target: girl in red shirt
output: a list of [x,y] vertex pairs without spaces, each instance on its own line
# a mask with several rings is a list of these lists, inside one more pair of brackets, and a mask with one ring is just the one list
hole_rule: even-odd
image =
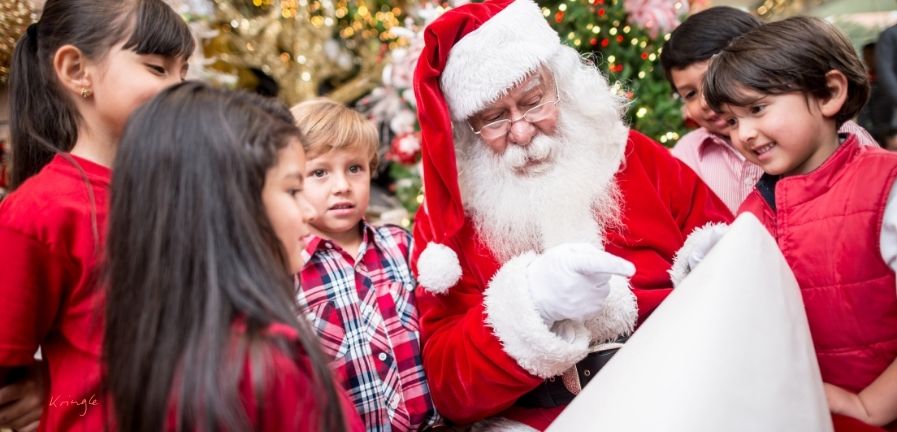
[[[11,192],[0,205],[0,296],[3,300],[0,319],[0,427],[32,430],[36,416],[43,410],[40,429],[57,431],[101,431],[104,400],[100,391],[100,367],[103,295],[96,283],[96,272],[101,255],[105,228],[107,190],[111,166],[126,119],[136,107],[166,87],[182,80],[195,43],[184,21],[161,0],[47,0],[39,21],[32,24],[16,44],[10,73],[11,135],[12,162],[10,184]],[[41,385],[42,370],[48,370],[48,391]],[[36,363],[33,356],[39,346],[45,363]]]
[[287,109],[272,99],[222,90],[189,81],[165,91],[135,114],[129,122],[115,163],[108,238],[107,331],[104,349],[108,368],[108,382],[118,428],[129,431],[335,431],[364,429],[350,402],[335,384],[313,332],[297,318],[292,274],[299,273],[309,220],[315,213],[301,194],[305,159],[299,134]]

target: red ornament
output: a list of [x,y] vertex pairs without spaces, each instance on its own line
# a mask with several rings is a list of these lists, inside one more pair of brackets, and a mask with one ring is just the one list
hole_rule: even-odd
[[616,36],[616,40],[618,43],[622,43],[624,39],[622,35],[618,35]]
[[603,38],[601,42],[601,46],[604,48],[606,48],[609,44],[609,40],[607,38]]
[[411,133],[405,133],[395,136],[392,141],[390,148],[385,157],[388,160],[397,162],[404,165],[413,165],[419,159],[420,153],[420,132],[413,132]]
[[590,39],[590,43],[593,47],[594,46],[598,44],[598,42],[597,38],[594,38]]
[[563,20],[565,15],[563,11],[558,11],[555,15],[555,19],[556,23],[561,23]]
[[603,8],[599,8],[597,12],[597,14],[599,17],[603,17],[606,13],[606,10]]
[[641,57],[643,60],[647,60],[648,58],[648,54],[645,52],[644,51],[641,55]]
[[623,65],[621,64],[617,64],[612,67],[612,71],[616,73],[619,73],[623,71]]

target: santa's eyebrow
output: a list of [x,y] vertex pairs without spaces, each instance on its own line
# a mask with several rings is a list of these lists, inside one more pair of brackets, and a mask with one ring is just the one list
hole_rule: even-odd
[[542,77],[538,75],[535,75],[525,86],[523,90],[524,92],[528,92],[531,91],[536,88],[541,86],[542,82]]

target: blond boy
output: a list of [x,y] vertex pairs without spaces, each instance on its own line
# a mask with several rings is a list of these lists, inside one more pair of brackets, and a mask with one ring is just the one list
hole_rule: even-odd
[[409,266],[411,235],[403,228],[391,225],[374,227],[363,219],[369,203],[371,173],[377,163],[378,134],[375,126],[360,114],[334,101],[318,99],[299,104],[291,110],[305,137],[304,141],[307,157],[305,195],[319,216],[310,222],[313,235],[308,241],[297,300],[318,333],[324,350],[334,357],[333,366],[362,418],[368,430],[392,431],[416,430],[435,424],[438,418],[430,396],[422,365],[417,312],[413,295],[416,285]]

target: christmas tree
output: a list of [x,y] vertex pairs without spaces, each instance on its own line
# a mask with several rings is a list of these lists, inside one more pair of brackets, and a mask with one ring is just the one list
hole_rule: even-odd
[[552,1],[544,0],[539,2],[547,19],[566,43],[591,57],[595,63],[606,75],[614,90],[626,96],[631,102],[627,115],[628,122],[635,129],[668,146],[674,145],[684,131],[680,102],[675,99],[659,63],[660,50],[669,33],[679,24],[679,18],[688,12],[688,3],[683,0],[580,0]]

